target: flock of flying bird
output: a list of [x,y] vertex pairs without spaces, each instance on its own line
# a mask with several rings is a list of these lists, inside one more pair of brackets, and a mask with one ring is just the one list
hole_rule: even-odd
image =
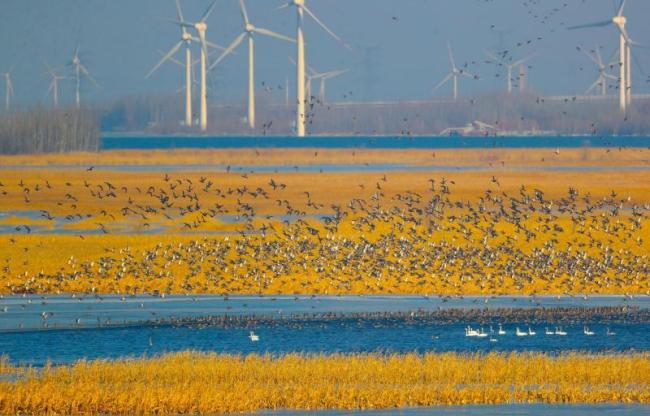
[[[549,199],[542,190],[523,187],[514,195],[501,190],[499,179],[493,176],[477,200],[455,199],[450,192],[454,181],[431,178],[427,192],[410,191],[384,192],[390,178],[382,174],[371,189],[361,184],[347,204],[316,201],[308,189],[298,193],[271,177],[266,186],[247,186],[253,175],[230,172],[244,180],[242,186],[216,185],[208,176],[197,179],[166,175],[157,184],[129,187],[105,181],[86,180],[78,189],[68,182],[55,188],[47,181],[28,184],[21,180],[16,191],[6,191],[7,186],[0,183],[0,198],[9,198],[9,192],[19,192],[26,208],[43,203],[38,196],[45,190],[56,193],[59,199],[45,198],[52,207],[41,211],[43,220],[95,223],[99,233],[106,234],[126,229],[136,233],[151,228],[152,232],[193,235],[190,241],[158,243],[139,253],[127,246],[106,248],[104,255],[94,259],[64,259],[52,269],[16,277],[9,257],[0,275],[6,289],[14,293],[66,291],[70,283],[83,284],[87,292],[137,293],[152,292],[173,293],[448,293],[614,293],[647,293],[650,274],[647,237],[643,237],[650,209],[649,204],[637,204],[615,193],[597,198],[570,188],[565,197]],[[9,243],[21,245],[20,234],[32,231],[28,224],[16,227]],[[169,230],[155,229],[157,221],[173,225]]]

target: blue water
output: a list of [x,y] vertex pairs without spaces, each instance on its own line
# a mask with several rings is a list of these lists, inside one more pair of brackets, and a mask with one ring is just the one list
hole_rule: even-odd
[[[69,363],[80,359],[113,358],[152,355],[185,350],[211,351],[223,353],[349,353],[364,352],[519,351],[523,350],[553,352],[576,350],[599,352],[622,351],[650,351],[650,323],[628,321],[602,322],[596,318],[585,321],[575,320],[561,325],[567,336],[545,335],[545,328],[554,329],[557,324],[541,322],[504,322],[505,336],[492,333],[486,338],[466,337],[464,329],[467,325],[490,332],[490,324],[463,319],[448,321],[424,318],[360,318],[344,317],[303,320],[288,319],[292,313],[407,311],[420,309],[433,311],[439,308],[517,307],[564,306],[584,307],[632,305],[647,309],[650,302],[648,296],[625,301],[622,297],[578,298],[516,298],[506,297],[490,299],[486,305],[485,298],[452,299],[446,302],[440,298],[404,297],[303,297],[296,300],[292,297],[235,297],[225,300],[220,297],[177,297],[164,299],[150,297],[122,298],[113,296],[102,300],[93,297],[81,300],[59,297],[45,299],[16,297],[1,299],[0,303],[8,308],[7,312],[0,312],[0,355],[6,354],[12,362],[40,366],[49,360],[54,363]],[[195,317],[207,315],[264,315],[275,319],[202,327],[196,324],[179,326],[143,324],[137,321],[174,317]],[[538,333],[534,336],[518,337],[514,332],[517,327],[525,331],[529,328]],[[251,342],[248,337],[250,329],[260,336],[260,342]],[[582,332],[586,323],[596,335],[590,336]],[[133,326],[101,327],[125,322]],[[605,335],[608,327],[615,335]],[[492,322],[493,329],[498,330],[497,322]],[[43,319],[43,311],[52,315]]]
[[635,137],[619,136],[611,137],[589,136],[558,136],[548,137],[544,136],[506,137],[440,137],[372,136],[310,136],[303,138],[288,136],[222,136],[218,137],[200,136],[149,136],[127,135],[104,135],[101,139],[101,150],[122,149],[184,148],[382,148],[446,149],[451,148],[563,148],[591,146],[592,147],[650,147],[650,137]]

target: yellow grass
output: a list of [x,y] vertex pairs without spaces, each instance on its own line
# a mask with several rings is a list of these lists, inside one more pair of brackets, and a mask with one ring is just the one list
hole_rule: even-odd
[[[0,171],[0,211],[13,213],[0,218],[0,225],[14,231],[0,237],[0,293],[114,292],[219,293],[346,293],[469,294],[650,293],[650,233],[648,211],[633,216],[631,208],[650,204],[650,171],[617,171],[616,166],[644,166],[650,156],[649,149],[564,149],[558,154],[552,149],[442,150],[385,150],[243,149],[233,150],[122,151],[52,155],[0,156],[0,164],[11,167]],[[97,164],[281,164],[290,159],[292,163],[395,163],[449,165],[448,172],[400,172],[250,173],[214,171],[200,172],[156,172],[86,171],[85,166]],[[511,216],[510,197],[521,200],[520,187],[531,197],[538,188],[556,209],[567,197],[570,186],[580,192],[572,212],[546,214],[524,208],[520,219],[498,217],[500,203]],[[551,165],[609,167],[606,171],[573,172],[509,170],[515,166],[546,166]],[[624,208],[613,214],[610,208],[583,213],[578,221],[574,216],[588,205],[582,199],[589,194],[592,205],[605,199]],[[309,214],[334,215],[334,204],[345,214],[336,230],[328,229]],[[46,217],[54,216],[68,234],[28,234],[26,226],[53,229],[55,222]],[[432,197],[448,200],[441,212],[434,215],[421,212]],[[473,218],[467,204],[477,207],[481,198],[504,202],[488,202],[489,212]],[[453,164],[492,166],[491,171],[465,172],[453,171]],[[65,164],[80,166],[66,169],[23,168],[19,166]],[[304,218],[305,223],[284,224],[282,216],[290,212]],[[452,192],[446,196],[439,193],[443,176]],[[36,219],[20,214],[21,210],[44,214]],[[144,235],[147,230],[163,227],[162,234]],[[430,179],[436,179],[436,191],[432,193]],[[360,211],[359,200],[370,212]],[[89,235],[89,230],[108,234]],[[404,201],[404,196],[420,201]],[[222,218],[225,213],[236,221]]]
[[269,356],[235,356],[184,352],[151,359],[79,362],[71,366],[47,367],[41,372],[28,372],[16,382],[0,382],[0,414],[64,414],[68,415],[109,414],[205,414],[249,412],[267,409],[315,410],[320,409],[377,409],[424,406],[474,404],[533,403],[650,403],[650,361],[647,354],[608,355],[565,354],[554,357],[538,353],[482,354],[459,355],[452,353],[416,355],[326,355],[306,356],[292,354],[274,358]]
[[61,154],[11,155],[0,155],[0,166],[26,166],[73,165],[84,167],[99,165],[180,165],[190,164],[203,165],[283,165],[306,164],[358,164],[371,163],[452,166],[458,165],[487,166],[506,170],[512,167],[527,166],[648,166],[650,162],[650,148],[601,148],[561,149],[558,155],[555,149],[437,149],[433,150],[411,149],[265,149],[250,149],[185,149],[163,150],[116,150],[96,152],[77,152]]

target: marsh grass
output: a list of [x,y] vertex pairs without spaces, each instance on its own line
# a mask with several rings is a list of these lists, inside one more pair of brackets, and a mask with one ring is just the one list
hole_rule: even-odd
[[553,356],[539,353],[439,354],[380,355],[376,354],[341,355],[219,355],[212,353],[182,352],[159,357],[110,361],[82,361],[70,366],[48,366],[39,372],[29,372],[15,382],[0,382],[0,412],[4,414],[207,414],[257,411],[265,409],[373,409],[442,405],[528,403],[650,403],[650,360],[647,354],[595,355],[568,353]]

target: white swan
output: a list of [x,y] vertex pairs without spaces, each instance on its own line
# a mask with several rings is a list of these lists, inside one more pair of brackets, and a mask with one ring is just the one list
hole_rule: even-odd
[[470,326],[469,326],[465,328],[465,336],[468,337],[474,337],[479,336],[479,331],[471,328]]
[[562,330],[562,329],[558,327],[555,331],[555,335],[564,336],[568,335],[566,334],[568,333]]
[[517,326],[516,331],[516,336],[520,337],[522,336],[526,336],[529,334],[526,332],[521,331]]
[[609,327],[608,326],[606,333],[607,336],[611,336],[616,335],[616,333],[611,331]]
[[545,328],[545,334],[548,335],[554,335],[554,332],[550,330],[547,328]]
[[505,335],[506,333],[506,332],[502,327],[500,323],[498,333],[500,335]]
[[528,335],[532,336],[536,335],[536,332],[534,331],[529,327],[528,330]]
[[251,342],[255,342],[259,341],[259,336],[252,331],[250,331],[249,337],[251,341]]
[[586,326],[584,326],[583,331],[584,334],[588,336],[594,335],[595,333],[593,331],[589,330],[590,329]]

